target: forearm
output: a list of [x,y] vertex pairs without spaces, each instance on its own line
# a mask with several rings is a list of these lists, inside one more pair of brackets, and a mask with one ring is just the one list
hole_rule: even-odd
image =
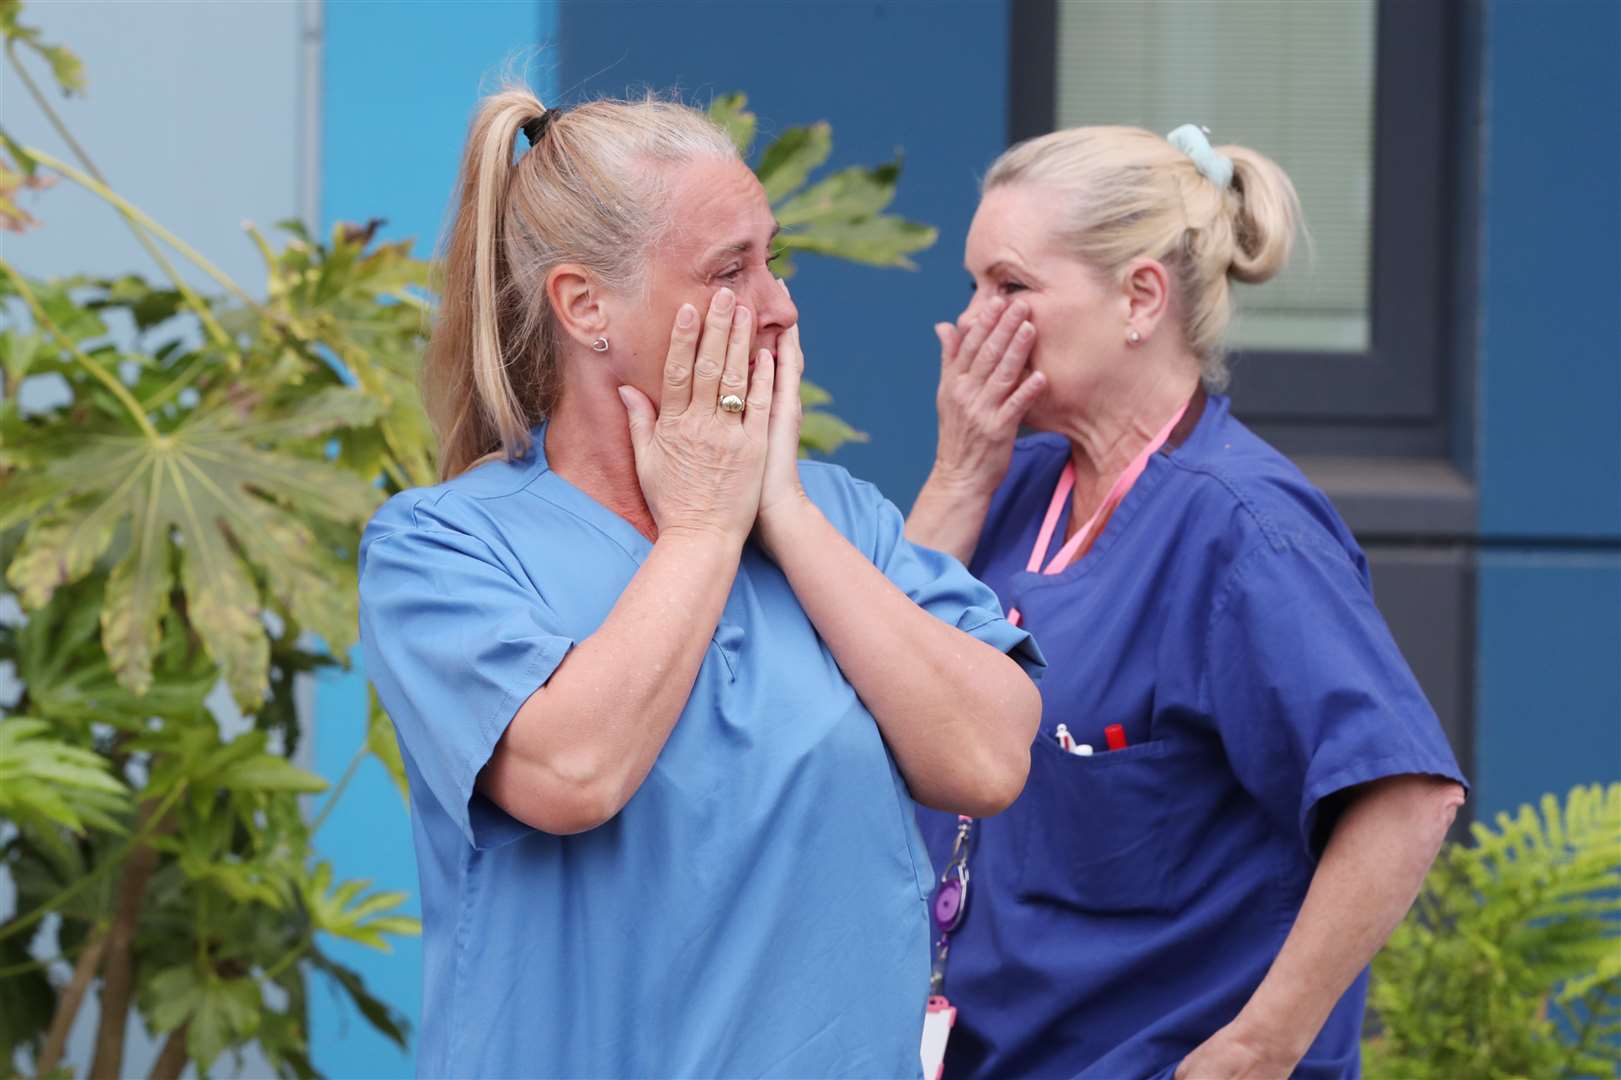
[[615,815],[641,786],[685,706],[735,577],[742,544],[720,536],[664,533],[600,627],[572,650],[548,682],[521,706],[480,778],[481,789],[512,815],[546,832],[570,833],[592,828]]
[[1008,655],[939,620],[916,604],[835,529],[808,499],[761,536],[817,630],[879,726],[916,800],[937,809],[983,816],[1001,811],[1021,792],[1029,767],[1029,748],[1040,716],[1040,696],[1031,680]]
[[1408,912],[1463,800],[1463,790],[1453,782],[1433,776],[1407,775],[1374,782],[1354,794],[1330,837],[1293,928],[1268,973],[1234,1023],[1259,1041],[1283,1048],[1294,1061],[1305,1054],[1334,1006]]
[[953,555],[965,565],[972,559],[994,491],[978,489],[948,480],[937,467],[931,474],[920,491],[906,520],[905,536],[911,542]]

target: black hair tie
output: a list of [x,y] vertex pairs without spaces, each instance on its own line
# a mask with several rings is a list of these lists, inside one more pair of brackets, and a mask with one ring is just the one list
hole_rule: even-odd
[[548,108],[539,116],[527,122],[522,126],[522,130],[530,146],[536,146],[545,135],[554,121],[564,111],[559,107]]

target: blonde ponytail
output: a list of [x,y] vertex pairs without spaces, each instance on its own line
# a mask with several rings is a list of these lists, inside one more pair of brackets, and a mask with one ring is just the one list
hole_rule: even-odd
[[512,162],[517,134],[548,111],[527,89],[510,88],[483,99],[472,121],[458,178],[455,215],[440,249],[440,307],[421,376],[424,402],[438,440],[440,479],[455,477],[491,454],[514,458],[528,452],[531,428],[551,411],[562,388],[559,341],[544,287],[550,270],[564,263],[580,263],[609,288],[630,290],[642,283],[647,255],[669,225],[660,166],[676,166],[704,156],[738,157],[731,141],[704,114],[680,104],[653,99],[633,102],[602,100],[553,115],[534,147]]

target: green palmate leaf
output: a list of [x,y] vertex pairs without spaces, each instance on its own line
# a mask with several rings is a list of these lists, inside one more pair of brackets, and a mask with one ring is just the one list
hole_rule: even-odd
[[935,228],[891,216],[881,216],[861,221],[823,221],[799,230],[780,234],[778,242],[785,248],[805,251],[881,267],[916,268],[907,255],[927,248],[935,242],[938,234]]
[[776,208],[776,218],[786,229],[827,221],[853,221],[878,215],[893,202],[901,166],[898,161],[874,168],[857,166],[837,172],[787,199]]
[[313,793],[324,791],[329,786],[326,780],[294,765],[283,758],[268,754],[261,754],[233,763],[220,774],[217,781],[221,787],[232,790],[251,791]]
[[22,967],[33,960],[25,934],[0,939],[0,968],[20,969],[17,973],[0,979],[0,1066],[0,1072],[9,1076],[16,1051],[23,1047],[37,1048],[51,1020],[54,993],[44,968],[32,970]]
[[400,794],[405,806],[409,811],[409,794],[408,783],[399,746],[394,728],[376,696],[375,688],[370,688],[369,693],[368,723],[366,744],[367,748],[383,765]]
[[831,453],[848,442],[868,442],[868,436],[852,427],[844,421],[828,412],[806,412],[802,420],[800,438],[802,449],[825,454]]
[[769,200],[774,204],[800,186],[811,172],[823,164],[832,151],[831,125],[823,121],[804,127],[791,128],[766,150],[755,170]]
[[115,503],[102,503],[87,513],[74,513],[64,506],[62,513],[39,516],[30,526],[7,571],[7,580],[18,592],[21,603],[27,610],[45,607],[57,587],[82,579],[110,544],[122,515]]
[[822,388],[802,379],[800,385],[800,394],[801,404],[807,409],[823,406],[832,402],[832,395]]
[[371,881],[351,880],[331,890],[332,872],[330,864],[322,860],[304,887],[304,902],[313,923],[320,930],[385,951],[390,949],[386,935],[420,935],[420,922],[413,917],[389,913],[406,901],[407,894],[400,892],[379,892],[363,896]]
[[746,109],[747,96],[740,91],[715,97],[708,110],[709,117],[725,131],[742,156],[747,158],[752,148],[757,128],[757,117]]
[[[347,601],[329,595],[333,555],[312,544],[307,519],[359,525],[380,502],[380,494],[363,479],[316,459],[275,449],[376,418],[380,403],[359,391],[332,387],[280,412],[251,411],[245,416],[229,403],[198,410],[164,436],[99,434],[85,436],[72,456],[45,463],[17,485],[16,504],[42,516],[7,577],[37,607],[59,586],[82,576],[119,527],[128,538],[108,581],[102,617],[103,645],[121,682],[140,695],[150,688],[161,623],[174,583],[173,558],[177,547],[187,618],[242,705],[257,706],[267,683],[268,651],[253,566],[271,581],[271,593],[326,634],[334,650],[345,651],[354,636]],[[0,510],[0,531],[18,514]]]
[[60,827],[80,832],[91,826],[111,831],[120,830],[119,817],[129,810],[127,789],[112,773],[110,763],[97,753],[51,737],[51,725],[40,719],[14,717],[0,720],[0,817],[37,829]]
[[1370,1021],[1376,1034],[1365,1043],[1365,1073],[1371,1078],[1450,1078],[1458,1076],[1614,1075],[1621,1049],[1606,1031],[1621,1031],[1621,784],[1575,788],[1564,802],[1544,797],[1540,812],[1529,806],[1474,826],[1472,846],[1450,845],[1436,862],[1411,913],[1376,959],[1370,994]]
[[188,1050],[192,1058],[205,1070],[227,1046],[247,1041],[257,1032],[263,1000],[258,984],[247,977],[225,980],[212,980],[188,1032]]
[[367,992],[363,980],[356,972],[333,961],[317,949],[312,955],[312,964],[330,976],[350,997],[365,1019],[377,1030],[403,1049],[407,1048],[408,1042],[409,1023],[404,1016],[387,1004]]
[[86,81],[82,63],[75,54],[64,47],[42,43],[38,28],[23,26],[20,21],[23,6],[20,0],[0,0],[0,36],[8,46],[17,42],[35,51],[48,63],[63,93],[81,92],[85,89]]

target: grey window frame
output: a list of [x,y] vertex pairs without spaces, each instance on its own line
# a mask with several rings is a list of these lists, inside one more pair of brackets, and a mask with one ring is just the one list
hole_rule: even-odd
[[[1248,350],[1234,354],[1234,411],[1289,454],[1454,459],[1457,387],[1472,371],[1472,324],[1458,313],[1472,306],[1471,281],[1456,253],[1473,250],[1473,214],[1458,212],[1476,175],[1473,153],[1459,154],[1460,128],[1468,125],[1472,99],[1461,91],[1468,58],[1469,21],[1456,0],[1379,0],[1377,38],[1369,348],[1361,352]],[[1051,131],[1055,123],[1058,0],[1010,0],[1009,142]]]

